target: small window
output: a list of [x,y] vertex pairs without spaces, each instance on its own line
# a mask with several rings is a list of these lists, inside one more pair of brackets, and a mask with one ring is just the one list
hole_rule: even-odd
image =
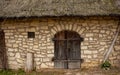
[[35,38],[35,32],[28,32],[28,38]]

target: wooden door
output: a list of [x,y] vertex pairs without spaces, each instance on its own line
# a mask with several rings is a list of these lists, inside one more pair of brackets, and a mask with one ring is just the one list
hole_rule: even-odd
[[79,35],[80,34],[75,33],[77,32],[67,31],[60,31],[62,32],[58,32],[55,36],[54,39],[53,39],[55,43],[54,42],[55,48],[54,52],[55,54],[54,53],[55,57],[54,60],[55,68],[63,68],[67,69],[72,68],[80,68],[80,57],[81,59],[80,54],[81,54],[80,51],[80,39],[81,39]]
[[3,31],[1,29],[0,32],[0,68],[5,69],[7,69],[8,66],[7,59],[6,49],[5,46],[6,48],[5,43],[5,35]]

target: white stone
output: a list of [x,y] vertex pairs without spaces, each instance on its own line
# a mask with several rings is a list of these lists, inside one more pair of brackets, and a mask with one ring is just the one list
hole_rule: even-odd
[[40,47],[40,49],[46,49],[46,47]]
[[18,58],[20,58],[20,53],[16,53],[15,57]]
[[54,66],[54,63],[52,62],[51,62],[44,63],[50,67]]
[[92,51],[86,50],[84,50],[84,54],[92,54]]
[[82,46],[81,49],[88,49],[88,47],[86,46]]
[[12,36],[14,34],[12,33],[5,33],[5,36]]
[[106,45],[106,42],[100,42],[100,45]]
[[51,31],[54,35],[56,32],[53,28]]
[[86,37],[92,37],[93,35],[93,33],[90,33],[86,34]]
[[42,63],[41,66],[41,68],[49,68],[46,64]]
[[38,45],[34,45],[33,49],[34,48],[39,48],[39,46]]
[[39,61],[41,59],[39,58],[35,58],[35,61]]
[[10,48],[8,48],[8,51],[14,51],[14,49]]
[[91,59],[92,57],[93,56],[89,55],[86,57]]
[[93,55],[94,54],[98,53],[98,51],[92,51]]
[[80,29],[79,34],[82,34],[85,30],[85,28],[81,28],[81,31]]
[[8,64],[12,64],[17,65],[19,64],[15,61],[8,61]]
[[11,61],[15,61],[15,57],[8,57],[8,60]]
[[94,53],[93,58],[97,58],[97,54],[95,54]]
[[18,44],[13,44],[13,47],[18,47]]
[[43,62],[50,61],[50,58],[43,58]]
[[19,59],[16,59],[18,63],[23,63],[23,60]]
[[59,32],[61,30],[61,26],[59,25],[56,26],[58,30]]
[[77,31],[75,30],[79,27],[76,25],[73,26],[73,31]]
[[18,29],[18,31],[23,32],[26,30],[24,29]]
[[55,55],[53,54],[47,54],[48,57],[53,57]]
[[54,46],[47,46],[48,49],[54,49]]
[[93,30],[94,33],[98,33],[100,31],[98,30]]
[[42,63],[37,61],[36,64],[36,65],[40,65]]
[[92,41],[93,41],[93,38],[90,37],[89,40]]
[[41,29],[48,29],[48,26],[41,26]]
[[10,55],[11,57],[15,55],[15,53],[9,53],[9,57]]
[[74,25],[70,24],[69,29],[70,30],[72,30],[72,26]]

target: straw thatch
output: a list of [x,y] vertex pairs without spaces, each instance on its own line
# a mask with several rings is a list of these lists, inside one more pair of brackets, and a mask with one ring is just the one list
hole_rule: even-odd
[[120,0],[0,0],[0,17],[24,17],[39,16],[37,17],[44,16],[62,16],[66,15],[68,16],[73,15],[73,16],[77,15],[82,16],[99,15],[120,15]]

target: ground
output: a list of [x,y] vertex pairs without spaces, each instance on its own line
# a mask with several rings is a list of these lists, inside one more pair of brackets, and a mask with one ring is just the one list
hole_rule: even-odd
[[6,71],[2,70],[0,71],[0,75],[120,75],[120,69],[116,69],[118,68],[108,70],[98,69],[94,68],[96,69],[81,69],[71,70],[67,70],[63,69],[65,70],[61,69],[43,69],[36,71],[38,72],[34,71],[29,73],[26,73],[22,70],[15,71],[11,70]]

